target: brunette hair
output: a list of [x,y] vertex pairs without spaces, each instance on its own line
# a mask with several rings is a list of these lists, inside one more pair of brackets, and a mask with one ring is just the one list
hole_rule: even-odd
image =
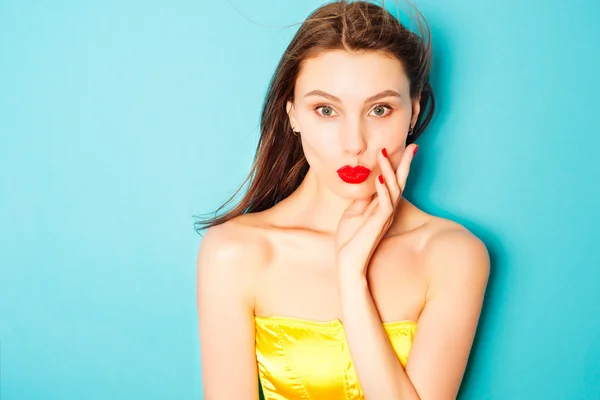
[[[225,222],[241,214],[262,211],[270,208],[293,192],[303,180],[309,167],[299,139],[293,135],[286,110],[286,102],[293,99],[295,84],[303,60],[317,55],[323,51],[341,49],[349,51],[376,51],[393,56],[400,61],[409,80],[411,100],[420,96],[421,111],[411,134],[407,138],[407,145],[413,143],[429,124],[435,109],[435,102],[429,79],[431,60],[431,44],[429,26],[417,9],[418,35],[407,28],[383,6],[366,1],[338,0],[321,6],[312,12],[302,24],[283,54],[268,87],[262,110],[260,122],[260,137],[251,172],[232,197],[215,212],[215,216],[193,223],[197,232]],[[216,213],[232,201],[249,180],[248,190],[234,208],[217,217]]]

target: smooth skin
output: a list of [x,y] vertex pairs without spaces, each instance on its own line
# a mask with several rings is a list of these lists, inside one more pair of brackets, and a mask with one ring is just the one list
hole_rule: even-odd
[[[289,316],[319,321],[342,320],[353,362],[366,398],[442,400],[456,398],[476,331],[489,274],[489,255],[483,243],[460,224],[425,213],[401,196],[412,159],[413,145],[406,147],[407,131],[416,121],[419,111],[418,99],[410,100],[408,80],[398,60],[377,52],[350,53],[342,50],[332,50],[305,61],[296,82],[293,102],[288,102],[287,109],[292,127],[301,132],[299,138],[290,134],[289,140],[301,140],[310,168],[300,187],[287,198],[265,211],[243,215],[207,230],[200,246],[197,265],[197,295],[204,399],[258,399],[254,316]],[[383,332],[381,321],[417,320],[418,326],[406,368],[402,368]],[[335,171],[345,164],[361,164],[373,169],[368,180],[360,184],[345,184]],[[343,223],[351,213],[359,223]],[[386,97],[364,101],[382,92]],[[384,185],[376,181],[379,174],[384,176]],[[382,148],[387,149],[388,159],[382,155]]]

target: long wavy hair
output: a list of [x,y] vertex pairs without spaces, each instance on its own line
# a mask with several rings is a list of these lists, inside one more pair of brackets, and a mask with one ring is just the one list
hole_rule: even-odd
[[[199,235],[202,230],[225,222],[239,215],[269,209],[297,189],[309,169],[300,141],[293,135],[286,110],[286,102],[293,99],[296,79],[299,73],[302,61],[324,51],[341,49],[349,51],[377,51],[392,55],[400,61],[410,83],[410,95],[413,100],[420,96],[420,112],[412,133],[408,136],[406,145],[413,143],[427,127],[435,110],[434,96],[429,80],[432,55],[429,25],[417,9],[418,33],[414,33],[406,27],[382,5],[364,1],[339,0],[321,6],[312,12],[302,24],[283,54],[271,79],[263,105],[260,122],[260,137],[251,172],[231,198],[216,211],[214,217],[202,219],[193,224]],[[230,210],[217,217],[219,211],[232,201],[249,180],[249,187],[239,202]]]

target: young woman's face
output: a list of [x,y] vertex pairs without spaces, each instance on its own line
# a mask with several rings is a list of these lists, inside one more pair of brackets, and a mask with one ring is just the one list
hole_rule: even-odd
[[[412,102],[409,95],[409,82],[401,64],[397,59],[375,52],[352,53],[342,50],[331,50],[323,53],[316,57],[304,61],[295,85],[294,102],[287,102],[287,111],[294,131],[299,131],[305,155],[310,166],[322,182],[338,195],[345,198],[362,198],[375,194],[375,180],[380,173],[376,153],[385,147],[394,170],[398,166],[406,141],[409,128],[414,125],[420,109],[418,99]],[[358,165],[363,166],[371,170],[367,175],[351,168],[349,174],[337,174],[340,168],[346,166],[354,167]]]

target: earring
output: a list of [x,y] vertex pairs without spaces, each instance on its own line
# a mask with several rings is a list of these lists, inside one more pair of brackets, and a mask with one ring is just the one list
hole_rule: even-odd
[[409,129],[408,134],[409,136],[413,134],[413,126],[410,126],[410,131]]
[[292,134],[293,132],[294,136],[298,136],[299,133],[301,133],[294,130],[296,129],[292,128]]

